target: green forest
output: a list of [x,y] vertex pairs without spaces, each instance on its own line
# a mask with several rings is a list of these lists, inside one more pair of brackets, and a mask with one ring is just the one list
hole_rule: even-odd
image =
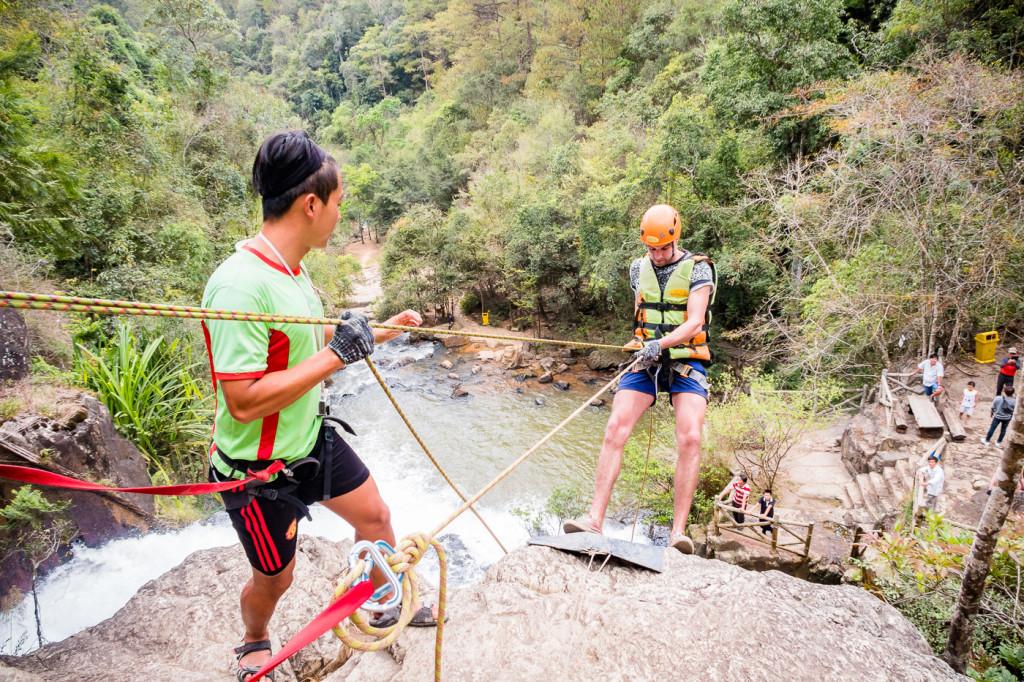
[[[194,303],[214,265],[259,223],[247,170],[259,141],[276,130],[304,127],[342,162],[348,227],[384,240],[385,314],[407,306],[430,312],[458,305],[522,324],[544,320],[569,336],[618,339],[627,333],[632,303],[624,270],[640,250],[635,238],[639,216],[653,202],[674,204],[684,219],[683,247],[713,256],[720,270],[714,335],[754,349],[796,386],[811,376],[847,380],[876,372],[902,353],[965,348],[974,333],[1019,319],[1022,281],[1021,84],[1024,26],[1020,4],[969,0],[732,0],[728,1],[428,0],[161,0],[157,2],[4,2],[0,4],[0,227],[6,272],[33,272],[78,295]],[[347,269],[325,262],[343,296]]]

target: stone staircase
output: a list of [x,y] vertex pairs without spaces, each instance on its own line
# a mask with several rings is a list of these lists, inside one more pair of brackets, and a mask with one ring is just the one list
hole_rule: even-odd
[[[969,430],[966,441],[948,443],[940,462],[945,474],[944,492],[939,501],[939,511],[949,519],[965,525],[977,526],[984,500],[977,494],[985,491],[1001,457],[1001,448],[983,445],[984,430],[978,425]],[[914,485],[914,475],[926,445],[923,440],[921,450],[894,461],[887,461],[881,470],[858,474],[845,485],[846,499],[841,500],[844,508],[864,517],[864,521],[877,522],[887,514],[900,509],[908,500]]]

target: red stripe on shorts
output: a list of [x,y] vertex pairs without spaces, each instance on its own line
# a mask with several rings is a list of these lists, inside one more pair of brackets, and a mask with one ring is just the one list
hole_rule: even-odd
[[282,565],[278,553],[268,530],[261,510],[258,505],[254,504],[251,506],[253,506],[261,524],[266,541],[273,555],[274,562],[276,562],[276,566],[274,570],[282,568]]
[[268,562],[265,557],[265,550],[262,546],[262,540],[259,534],[258,530],[254,531],[257,525],[249,507],[255,505],[255,499],[251,504],[241,508],[241,513],[245,521],[245,526],[251,537],[262,568],[265,573],[270,573],[273,569],[268,566]]

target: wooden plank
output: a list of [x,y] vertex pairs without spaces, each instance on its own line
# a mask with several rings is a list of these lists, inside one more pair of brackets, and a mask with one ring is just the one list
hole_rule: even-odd
[[908,426],[906,416],[907,412],[906,411],[905,402],[903,399],[899,399],[893,409],[893,415],[896,433],[906,433]]
[[954,442],[960,442],[966,439],[966,431],[959,418],[959,414],[953,406],[949,404],[945,404],[942,408],[942,415],[945,419],[948,430]]
[[911,395],[907,398],[917,423],[920,436],[923,435],[933,436],[936,430],[941,433],[945,428],[942,420],[930,398],[922,395]]

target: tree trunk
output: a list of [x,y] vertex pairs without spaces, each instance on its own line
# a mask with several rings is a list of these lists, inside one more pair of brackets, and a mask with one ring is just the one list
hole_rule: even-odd
[[1017,410],[1009,426],[1009,432],[996,482],[985,508],[970,554],[965,564],[962,584],[951,623],[946,647],[942,657],[956,672],[963,674],[966,670],[973,631],[974,620],[978,612],[993,554],[1012,501],[1024,462],[1024,410]]
[[928,355],[935,351],[935,344],[938,327],[938,321],[940,309],[940,289],[937,276],[933,290],[932,305],[931,327],[928,342]]

